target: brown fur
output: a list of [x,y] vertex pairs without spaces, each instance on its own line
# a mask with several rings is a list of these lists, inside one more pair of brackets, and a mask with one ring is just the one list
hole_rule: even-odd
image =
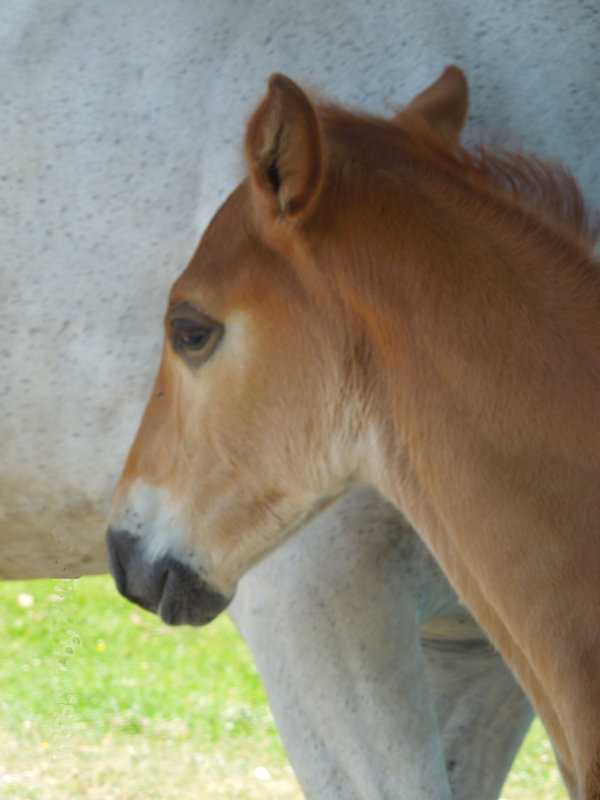
[[595,757],[593,765],[589,770],[586,777],[584,797],[588,800],[600,800],[600,752],[598,752]]
[[407,157],[412,157],[421,167],[434,168],[445,183],[449,180],[459,181],[473,189],[471,200],[489,207],[490,195],[498,194],[505,212],[507,201],[511,210],[515,215],[530,212],[528,220],[530,226],[533,218],[559,228],[558,242],[567,233],[579,244],[586,242],[592,248],[598,236],[599,224],[596,214],[590,215],[578,186],[571,175],[561,164],[544,162],[530,155],[487,151],[483,146],[472,153],[454,143],[450,146],[434,132],[419,115],[399,116],[399,122],[354,114],[335,106],[325,106],[319,112],[325,131],[333,145],[332,153],[345,159],[356,159],[366,169],[390,168],[396,149],[398,165],[406,164]]
[[[318,109],[287,79],[276,77],[248,126],[246,152],[250,175],[216,215],[189,267],[172,289],[162,368],[121,482],[116,508],[126,507],[136,481],[155,488],[187,548],[197,553],[203,576],[222,593],[230,593],[243,570],[294,531],[308,515],[358,480],[371,482],[406,513],[528,691],[553,740],[565,774],[580,800],[599,798],[600,702],[600,270],[590,254],[598,229],[566,171],[527,157],[465,152],[457,142],[467,103],[466,83],[454,67],[391,121],[362,116],[329,106]],[[169,321],[186,306],[224,325],[223,340],[204,365],[176,351]]]

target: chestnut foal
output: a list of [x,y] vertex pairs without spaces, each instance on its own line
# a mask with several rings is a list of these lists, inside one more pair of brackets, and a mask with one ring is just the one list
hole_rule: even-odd
[[467,88],[460,70],[450,67],[435,86],[391,120],[360,116],[332,106],[315,106],[291,80],[276,74],[247,128],[246,151],[249,176],[231,195],[209,226],[190,265],[172,288],[166,319],[166,339],[159,375],[117,491],[108,538],[112,567],[120,591],[172,622],[206,623],[227,605],[242,573],[350,487],[364,482],[373,484],[408,516],[529,694],[552,739],[571,796],[587,800],[600,799],[600,455],[600,271],[590,255],[595,236],[576,186],[563,171],[520,156],[471,155],[457,146],[453,132],[463,121]]

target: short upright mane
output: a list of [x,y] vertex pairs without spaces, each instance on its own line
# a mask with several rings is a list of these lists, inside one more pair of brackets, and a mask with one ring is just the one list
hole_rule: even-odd
[[408,124],[365,114],[355,114],[334,105],[323,105],[318,110],[325,134],[335,150],[370,167],[388,167],[396,159],[400,161],[412,158],[441,170],[452,179],[466,184],[473,188],[504,199],[513,207],[530,213],[587,250],[592,250],[600,234],[600,217],[588,209],[580,189],[570,172],[561,163],[545,161],[525,153],[493,152],[480,145],[472,152],[458,145],[451,147],[434,133],[421,117],[414,115],[408,118]]

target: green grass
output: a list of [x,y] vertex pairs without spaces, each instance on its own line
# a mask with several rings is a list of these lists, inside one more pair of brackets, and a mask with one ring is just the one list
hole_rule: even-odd
[[[98,798],[105,800],[183,800],[223,798],[298,800],[302,797],[285,757],[248,651],[226,615],[202,630],[166,627],[155,617],[120,599],[109,577],[66,581],[7,582],[0,585],[0,795],[19,800]],[[507,800],[566,800],[542,726],[535,723],[502,795]]]
[[524,743],[514,763],[509,777],[503,789],[502,796],[503,800],[568,800],[568,796],[560,778],[555,762],[552,747],[540,722],[537,718],[532,725]]

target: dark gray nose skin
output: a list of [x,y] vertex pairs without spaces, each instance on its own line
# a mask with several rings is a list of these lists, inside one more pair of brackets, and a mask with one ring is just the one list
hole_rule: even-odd
[[110,568],[119,592],[128,599],[159,615],[164,622],[170,625],[203,625],[211,621],[226,608],[231,600],[212,588],[192,568],[171,556],[166,555],[155,561],[149,560],[144,553],[141,539],[127,531],[109,529],[106,537]]

